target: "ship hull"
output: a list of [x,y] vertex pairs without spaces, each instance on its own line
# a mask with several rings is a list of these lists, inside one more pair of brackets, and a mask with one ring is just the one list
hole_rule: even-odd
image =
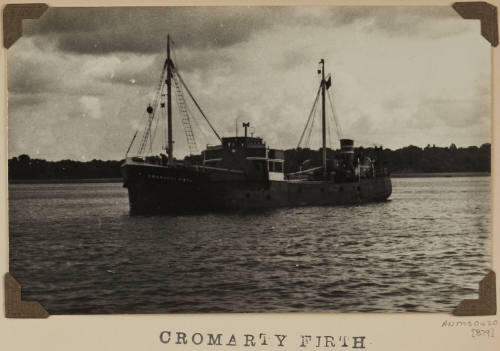
[[208,211],[251,210],[270,208],[298,206],[325,206],[348,205],[386,200],[392,194],[392,184],[389,176],[361,179],[355,182],[334,183],[329,181],[282,181],[250,182],[238,173],[229,174],[222,172],[209,171],[193,167],[171,167],[151,165],[125,165],[121,166],[125,185],[128,191],[131,214],[159,214],[204,212]]

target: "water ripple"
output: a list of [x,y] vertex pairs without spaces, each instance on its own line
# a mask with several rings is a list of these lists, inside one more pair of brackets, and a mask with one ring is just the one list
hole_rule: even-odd
[[53,314],[90,313],[155,313],[293,311],[450,311],[464,298],[477,298],[478,283],[490,267],[489,212],[489,177],[468,178],[414,178],[394,179],[391,201],[360,206],[292,208],[249,214],[223,214],[129,217],[126,191],[118,184],[30,184],[10,185],[10,271],[23,287],[23,299],[39,301]]

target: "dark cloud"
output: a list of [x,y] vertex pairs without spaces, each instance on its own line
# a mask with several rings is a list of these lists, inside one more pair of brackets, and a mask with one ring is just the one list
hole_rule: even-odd
[[205,48],[210,47],[226,47],[249,39],[254,32],[262,30],[272,25],[282,17],[292,12],[292,9],[268,7],[163,7],[154,8],[52,8],[39,20],[26,22],[24,31],[26,35],[42,35],[52,37],[61,50],[79,53],[104,54],[114,52],[134,52],[149,53],[158,52],[161,44],[165,45],[166,34],[171,34],[179,47]]
[[44,93],[50,91],[58,90],[59,88],[58,80],[54,79],[54,72],[50,70],[39,69],[44,65],[40,58],[34,57],[30,59],[26,57],[20,57],[14,62],[9,65],[8,80],[8,93],[22,93],[27,94]]
[[[205,7],[101,8],[52,8],[38,20],[24,21],[24,33],[28,36],[44,36],[41,45],[51,41],[62,51],[100,55],[117,52],[158,53],[165,44],[166,35],[171,34],[178,46],[194,49],[219,48],[228,47],[248,40],[256,33],[277,25],[318,25],[335,28],[361,21],[367,21],[365,30],[382,30],[394,35],[418,34],[428,27],[429,21],[422,21],[423,18],[443,20],[457,17],[456,13],[449,7],[434,6],[430,7],[351,7],[342,6],[329,8],[271,7]],[[433,34],[438,36],[444,29],[439,29]]]
[[18,94],[12,93],[14,94],[9,94],[9,109],[11,110],[17,107],[22,106],[35,106],[40,105],[45,101],[46,97],[45,97],[41,94],[37,94],[35,95],[30,93],[24,94],[22,93]]
[[[422,29],[429,28],[429,26],[435,26],[436,21],[441,21],[449,19],[455,19],[459,16],[451,7],[445,6],[420,6],[416,7],[404,6],[399,7],[395,6],[381,6],[371,7],[367,6],[351,7],[346,6],[344,7],[331,7],[329,11],[329,19],[338,25],[347,25],[362,21],[371,20],[366,25],[365,30],[382,30],[390,34],[397,35],[421,34]],[[456,25],[454,30],[457,30]]]
[[130,55],[126,57],[118,55],[114,57],[87,55],[73,55],[55,50],[49,45],[42,49],[33,44],[33,41],[28,38],[18,42],[15,50],[9,50],[8,95],[20,95],[33,97],[37,95],[58,94],[67,98],[75,98],[83,95],[92,96],[100,95],[109,93],[111,85],[115,83],[138,83],[135,85],[153,85],[153,77],[157,77],[162,65],[160,55],[150,56],[149,60],[140,55]]

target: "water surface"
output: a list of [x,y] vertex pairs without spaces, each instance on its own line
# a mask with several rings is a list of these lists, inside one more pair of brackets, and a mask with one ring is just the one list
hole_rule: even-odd
[[490,250],[489,177],[464,177],[460,178],[393,178],[393,194],[388,202],[356,206],[287,208],[248,214],[214,214],[183,216],[129,216],[127,192],[119,183],[46,184],[13,184],[9,186],[10,228],[10,272],[23,286],[23,299],[38,301],[52,314],[219,312],[310,311],[407,311],[450,312],[463,298],[477,298],[478,284],[490,267]]

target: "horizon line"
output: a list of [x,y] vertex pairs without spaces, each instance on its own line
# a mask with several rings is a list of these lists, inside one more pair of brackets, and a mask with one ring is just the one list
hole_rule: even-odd
[[[57,159],[57,160],[41,158],[33,157],[26,153],[23,153],[16,156],[8,157],[8,161],[18,158],[24,155],[28,156],[32,160],[41,160],[49,162],[58,162],[65,161],[82,162],[82,163],[95,161],[110,162],[124,161],[126,157],[119,159],[99,159],[95,158],[91,159],[75,159],[69,158]],[[438,146],[435,144],[428,144],[423,147],[411,144],[401,147],[394,149],[388,148],[381,146],[376,145],[368,146],[357,146],[353,149],[362,148],[366,149],[373,148],[382,147],[382,150],[397,151],[405,148],[414,147],[424,150],[428,148],[434,148],[449,149],[455,143],[452,143],[448,146]],[[480,148],[485,145],[490,145],[491,147],[491,142],[485,142],[478,146],[477,145],[461,146],[456,146],[457,149],[467,149],[473,147]],[[321,147],[317,149],[294,147],[295,148],[282,149],[283,151],[296,150],[305,150],[320,151]],[[201,152],[198,154],[183,155],[182,159],[188,157],[196,156],[200,156]],[[160,153],[154,155],[142,156],[145,157],[152,157],[160,155],[161,151]],[[338,151],[341,149],[334,149],[327,147],[327,150]],[[140,157],[139,155],[134,157]]]

